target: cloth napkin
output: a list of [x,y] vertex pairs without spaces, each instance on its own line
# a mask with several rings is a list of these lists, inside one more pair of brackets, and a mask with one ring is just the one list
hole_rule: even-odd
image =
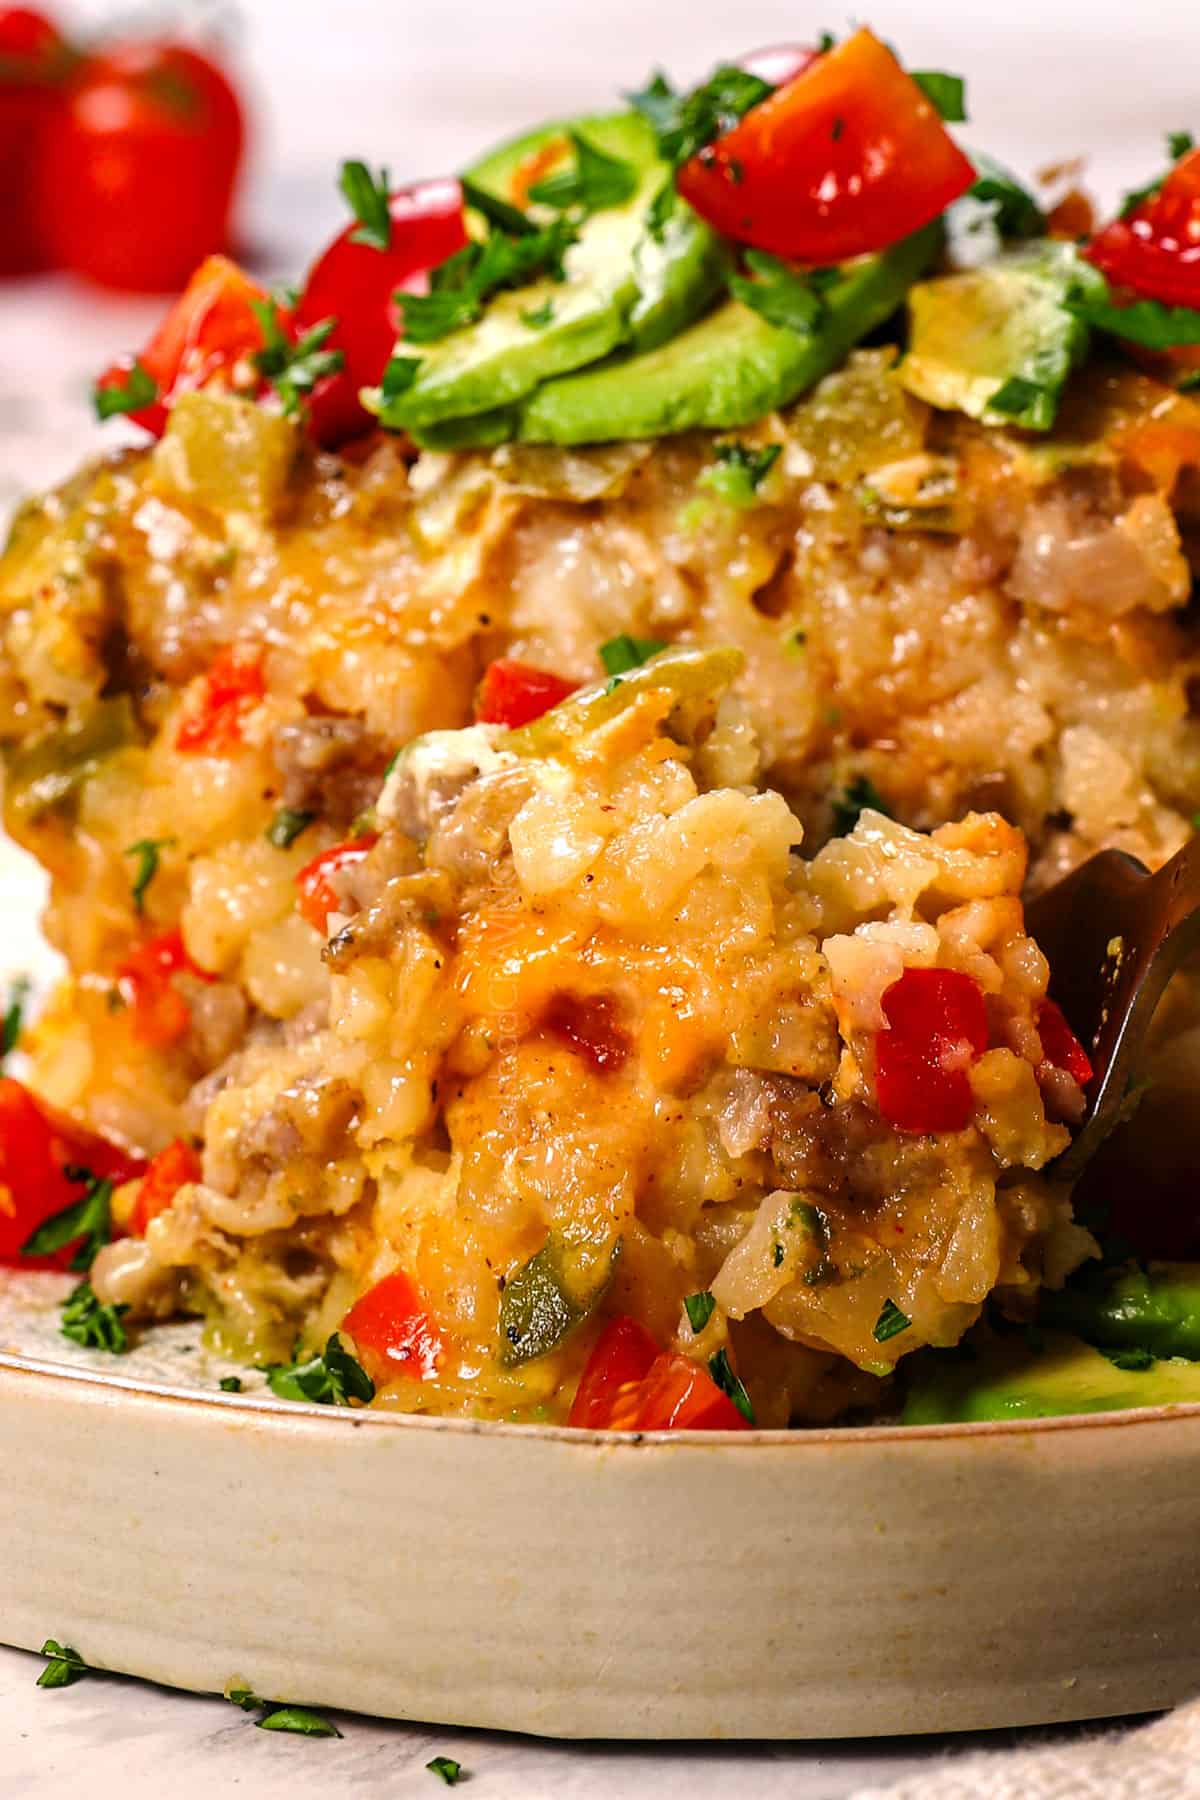
[[892,1786],[857,1789],[849,1800],[1189,1800],[1200,1795],[1200,1701],[1196,1701],[1153,1723],[1120,1733],[1106,1732],[1063,1746],[1033,1749],[984,1751],[956,1759],[941,1771],[931,1767]]

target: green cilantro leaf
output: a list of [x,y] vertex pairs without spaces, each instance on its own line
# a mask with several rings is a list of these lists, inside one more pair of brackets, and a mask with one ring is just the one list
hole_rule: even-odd
[[910,71],[911,78],[934,106],[944,121],[952,123],[963,123],[967,117],[965,106],[965,83],[962,77],[940,71]]
[[1200,344],[1200,309],[1168,306],[1153,300],[1139,300],[1128,306],[1117,306],[1107,299],[1092,298],[1080,291],[1066,298],[1065,306],[1073,315],[1094,328],[1153,350],[1161,350],[1178,346]]
[[275,848],[286,849],[313,823],[317,815],[311,811],[283,806],[278,809],[265,834],[267,839]]
[[630,92],[625,96],[633,107],[644,117],[654,130],[657,136],[672,128],[676,120],[680,99],[663,72],[656,71],[643,89]]
[[224,1696],[227,1701],[245,1711],[251,1711],[266,1707],[271,1707],[272,1703],[261,1698],[252,1689],[242,1686],[228,1686],[225,1691]]
[[711,1318],[716,1306],[715,1299],[711,1292],[705,1290],[688,1295],[683,1302],[692,1331],[698,1334],[703,1331]]
[[745,264],[758,279],[736,274],[728,276],[728,288],[735,297],[774,325],[811,337],[824,317],[825,308],[813,270],[801,274],[779,258],[762,251],[747,250],[744,257]]
[[355,159],[342,163],[338,185],[359,224],[350,241],[367,245],[379,251],[388,251],[391,243],[391,219],[389,199],[389,177],[386,169],[381,169],[378,178],[374,177],[366,164]]
[[855,828],[862,811],[869,809],[891,816],[887,805],[869,778],[861,774],[852,779],[832,802],[834,836],[846,836]]
[[307,1360],[286,1365],[269,1365],[266,1370],[270,1389],[279,1397],[313,1403],[347,1406],[353,1399],[367,1403],[375,1396],[375,1385],[361,1365],[342,1345],[335,1332],[329,1339],[323,1352]]
[[600,662],[609,676],[618,676],[640,666],[667,647],[661,640],[635,638],[628,634],[620,634],[601,645],[598,652]]
[[322,1715],[310,1709],[296,1706],[283,1706],[274,1709],[265,1716],[255,1721],[257,1727],[265,1730],[286,1732],[321,1737],[341,1738],[343,1734],[333,1723]]
[[490,225],[511,236],[535,235],[539,227],[521,209],[505,201],[466,177],[460,177],[459,183],[464,202],[478,212]]
[[778,443],[755,447],[735,439],[718,442],[715,447],[715,461],[698,476],[698,485],[706,488],[736,508],[745,509],[755,504],[760,486],[780,456],[782,447]]
[[972,159],[977,169],[977,178],[968,192],[972,198],[993,208],[992,223],[1002,239],[1029,238],[1041,235],[1045,228],[1045,217],[1035,198],[1001,165],[983,154],[973,154]]
[[49,1216],[34,1230],[21,1247],[21,1255],[33,1257],[48,1256],[77,1240],[81,1240],[68,1266],[74,1271],[83,1271],[89,1268],[99,1249],[111,1240],[111,1201],[114,1185],[111,1179],[99,1179],[88,1169],[65,1168],[64,1172],[69,1180],[85,1183],[85,1191],[81,1199]]
[[124,1354],[128,1348],[128,1339],[122,1320],[129,1309],[127,1305],[101,1305],[88,1280],[84,1278],[67,1297],[62,1310],[61,1335],[85,1347],[101,1349],[113,1354]]
[[657,73],[645,89],[628,95],[631,103],[654,128],[661,157],[676,168],[738,124],[745,114],[776,91],[771,84],[748,72],[732,65],[721,65],[707,81],[685,95],[676,94],[662,75]]
[[988,410],[1011,418],[1016,422],[1032,429],[1043,428],[1052,423],[1057,409],[1057,394],[1040,383],[1020,376],[1011,376],[991,396],[988,402]]
[[381,384],[381,396],[383,404],[401,397],[415,381],[422,365],[421,359],[394,353],[385,368]]
[[127,847],[123,855],[137,857],[139,861],[132,887],[132,896],[136,912],[140,915],[144,912],[144,902],[146,891],[158,872],[161,850],[175,845],[178,841],[174,836],[158,839],[142,839]]
[[679,197],[673,178],[668,177],[663,183],[651,202],[646,215],[647,230],[652,239],[657,243],[663,243],[668,224],[675,212]]
[[158,386],[140,361],[135,360],[127,372],[124,386],[97,384],[93,389],[93,403],[97,418],[103,422],[113,417],[138,411],[154,404],[158,398]]
[[559,170],[529,188],[530,201],[562,211],[578,208],[587,215],[625,204],[637,190],[638,174],[630,163],[600,150],[578,131],[571,131],[569,135],[574,153],[574,166]]
[[749,1424],[756,1425],[754,1409],[744,1386],[733,1370],[726,1351],[723,1347],[708,1360],[709,1373],[716,1384],[730,1399]]
[[912,1322],[890,1298],[885,1301],[873,1330],[873,1336],[876,1342],[883,1343],[908,1329]]
[[59,1643],[52,1638],[47,1638],[39,1654],[48,1659],[47,1665],[38,1677],[36,1685],[42,1688],[52,1689],[70,1686],[92,1670],[74,1648]]
[[219,1387],[221,1391],[233,1393],[241,1393],[243,1386],[241,1378],[235,1375],[221,1377]]
[[442,1755],[437,1755],[425,1765],[427,1770],[438,1775],[447,1786],[456,1786],[466,1774],[458,1760]]
[[9,993],[9,1000],[0,1025],[0,1064],[18,1046],[22,1029],[24,1010],[30,996],[31,984],[28,976],[19,976],[14,981]]
[[[573,223],[561,217],[543,230],[517,237],[493,231],[483,244],[474,243],[455,253],[432,273],[430,291],[422,296],[396,291],[395,301],[403,316],[405,339],[414,344],[429,344],[478,319],[491,295],[504,288],[519,287],[542,275],[563,280],[563,257],[578,236]],[[384,397],[389,399],[387,375],[385,371]]]
[[344,350],[324,348],[338,322],[332,317],[320,321],[295,342],[289,338],[280,323],[276,298],[250,302],[263,332],[264,346],[252,356],[256,369],[270,382],[279,398],[286,416],[296,416],[301,408],[301,397],[310,394],[319,381],[342,370],[346,361]]
[[1142,1372],[1154,1366],[1157,1360],[1154,1354],[1145,1349],[1137,1348],[1103,1349],[1103,1354],[1116,1368],[1127,1371]]

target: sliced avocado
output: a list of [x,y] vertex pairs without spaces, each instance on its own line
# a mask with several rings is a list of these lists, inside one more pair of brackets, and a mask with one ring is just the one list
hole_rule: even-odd
[[901,1422],[914,1425],[1008,1419],[1036,1419],[1076,1414],[1115,1411],[1138,1407],[1200,1402],[1200,1365],[1184,1360],[1157,1361],[1145,1368],[1120,1368],[1101,1352],[1064,1333],[1046,1331],[1038,1348],[1016,1333],[983,1341],[971,1360],[961,1352],[922,1351],[905,1360],[907,1395]]
[[1074,1332],[1090,1343],[1110,1348],[1144,1350],[1162,1357],[1183,1357],[1200,1361],[1200,1264],[1152,1262],[1142,1266],[1128,1265],[1115,1269],[1087,1268],[1059,1291],[1043,1293],[1038,1316],[1048,1324]]
[[823,293],[824,315],[809,335],[776,326],[734,299],[658,348],[639,355],[620,354],[603,366],[547,382],[522,406],[519,434],[524,441],[573,444],[655,436],[694,428],[727,429],[746,424],[795,399],[843,360],[853,345],[893,313],[911,285],[936,257],[943,237],[936,222],[877,256],[864,257],[846,266],[839,279]]
[[1073,368],[1086,358],[1090,337],[1087,327],[1063,305],[1070,295],[1102,280],[1071,244],[1040,240],[975,269],[937,277],[914,287],[909,297],[911,343],[898,375],[909,392],[939,409],[958,411],[987,423],[1044,431],[1053,426],[1064,386]]

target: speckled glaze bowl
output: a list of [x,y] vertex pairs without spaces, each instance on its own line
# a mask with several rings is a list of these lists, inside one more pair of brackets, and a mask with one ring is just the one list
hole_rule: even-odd
[[0,1284],[0,1410],[6,1493],[0,1513],[0,1640],[33,1649],[52,1634],[95,1664],[185,1688],[218,1691],[233,1679],[271,1697],[427,1721],[575,1738],[812,1738],[951,1731],[1107,1716],[1167,1706],[1200,1691],[1200,1405],[1031,1423],[635,1438],[336,1411],[214,1391],[220,1371],[184,1326],[151,1335],[144,1350],[105,1366],[55,1339],[57,1280],[24,1276]]

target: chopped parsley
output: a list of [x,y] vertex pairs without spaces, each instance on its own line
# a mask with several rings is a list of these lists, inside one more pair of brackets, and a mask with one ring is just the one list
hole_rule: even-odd
[[638,175],[630,163],[600,150],[579,132],[572,130],[569,135],[574,154],[574,165],[554,172],[529,188],[530,201],[562,211],[575,210],[586,215],[624,204],[635,194],[638,184]]
[[242,1392],[243,1385],[240,1377],[236,1375],[229,1375],[221,1378],[219,1384],[220,1390],[224,1392],[237,1393]]
[[876,1342],[883,1343],[905,1331],[910,1327],[911,1321],[889,1297],[885,1302],[873,1329],[873,1336]]
[[276,300],[272,299],[250,302],[263,331],[264,347],[254,354],[253,361],[260,373],[273,387],[280,400],[285,416],[297,416],[301,409],[302,397],[310,395],[319,381],[340,371],[346,362],[344,350],[326,348],[329,338],[338,324],[333,316],[320,321],[293,343],[280,324]]
[[1166,149],[1170,168],[1139,189],[1132,190],[1124,196],[1120,212],[1121,219],[1127,219],[1142,206],[1156,197],[1174,166],[1195,147],[1195,140],[1189,131],[1173,131],[1166,135]]
[[537,307],[525,309],[520,315],[523,323],[528,327],[535,330],[542,330],[552,322],[554,315],[553,301],[548,300]]
[[1002,239],[1037,237],[1045,230],[1045,216],[1033,196],[1001,165],[985,155],[976,153],[971,157],[979,173],[968,194],[974,199],[991,207],[993,226]]
[[323,1352],[311,1358],[286,1365],[269,1365],[265,1370],[271,1390],[279,1397],[313,1403],[347,1406],[353,1400],[369,1402],[375,1395],[375,1384],[354,1356],[344,1349],[335,1332],[330,1337]]
[[1103,298],[1078,290],[1064,302],[1068,311],[1093,328],[1152,350],[1161,350],[1179,346],[1200,344],[1200,309],[1169,306],[1155,300],[1139,300],[1128,306],[1113,305],[1110,292]]
[[241,1686],[230,1686],[226,1688],[224,1696],[227,1701],[245,1711],[250,1711],[269,1706],[273,1703],[264,1700],[247,1687]]
[[511,236],[532,235],[539,228],[524,212],[466,177],[461,177],[459,183],[464,202],[480,214],[488,223]]
[[618,676],[640,666],[667,647],[660,640],[636,638],[628,634],[620,634],[600,646],[598,655],[605,672],[610,676]]
[[810,337],[817,330],[826,312],[820,289],[836,277],[837,271],[811,270],[801,274],[784,261],[766,252],[750,249],[744,255],[745,265],[757,279],[735,274],[728,277],[728,287],[734,297],[776,326]]
[[84,1347],[104,1350],[112,1354],[123,1354],[130,1348],[122,1319],[129,1309],[127,1305],[101,1305],[88,1281],[85,1277],[72,1291],[63,1304],[60,1334]]
[[320,1737],[342,1738],[343,1734],[332,1722],[316,1711],[298,1706],[283,1706],[274,1708],[263,1717],[255,1721],[256,1727],[269,1731],[278,1731]]
[[400,398],[415,381],[422,365],[420,359],[397,353],[392,355],[385,368],[381,384],[381,399],[384,406],[390,401]]
[[1021,376],[1011,376],[990,396],[987,409],[1033,428],[1051,424],[1057,409],[1057,393],[1042,384]]
[[646,221],[649,234],[656,243],[663,243],[668,224],[675,211],[678,197],[673,178],[667,177],[653,198],[647,211]]
[[47,1638],[43,1644],[40,1654],[49,1660],[35,1683],[40,1687],[50,1689],[70,1686],[92,1670],[74,1648],[61,1644],[52,1638]]
[[715,1298],[710,1291],[705,1290],[688,1295],[683,1302],[692,1331],[697,1334],[703,1331],[711,1318],[716,1306]]
[[773,1267],[778,1268],[782,1266],[785,1255],[784,1245],[780,1241],[776,1240],[773,1245]]
[[15,1050],[19,1042],[23,1024],[24,1010],[30,996],[31,984],[28,976],[18,976],[10,989],[8,1003],[0,1023],[0,1062]]
[[934,106],[944,121],[951,123],[963,123],[967,117],[965,105],[965,83],[962,77],[941,71],[910,71],[911,78]]
[[86,1168],[66,1167],[63,1172],[69,1181],[84,1184],[85,1190],[81,1199],[49,1216],[34,1230],[21,1247],[21,1255],[32,1257],[48,1256],[80,1239],[69,1266],[74,1271],[87,1271],[99,1250],[111,1239],[111,1201],[114,1185],[112,1180],[99,1178]]
[[[515,236],[494,229],[483,243],[470,243],[433,270],[429,293],[417,295],[397,291],[394,299],[403,316],[405,339],[414,344],[433,343],[479,318],[487,301],[501,289],[521,286],[539,277],[564,279],[563,258],[577,236],[574,223],[562,215],[543,230]],[[384,398],[388,399],[387,376],[385,371]]]
[[465,1772],[458,1760],[442,1755],[437,1755],[425,1765],[427,1770],[439,1776],[447,1786],[455,1786],[464,1778]]
[[313,823],[317,815],[310,811],[283,806],[278,809],[265,834],[267,839],[275,848],[286,849]]
[[381,169],[378,178],[374,177],[366,164],[355,159],[342,163],[339,186],[358,222],[358,228],[352,232],[350,241],[367,245],[379,251],[388,251],[391,241],[391,220],[389,200],[389,177],[386,169]]
[[135,360],[127,372],[124,386],[97,384],[93,389],[93,403],[97,418],[103,422],[113,417],[139,411],[154,404],[158,398],[157,384],[141,362]]
[[708,80],[685,95],[676,94],[662,73],[656,73],[645,89],[628,95],[630,102],[655,130],[660,155],[676,169],[739,123],[745,114],[776,91],[769,83],[743,69],[729,65],[719,66]]
[[754,1410],[746,1389],[733,1370],[726,1350],[722,1347],[709,1359],[708,1368],[713,1381],[730,1399],[749,1424],[754,1425],[756,1421]]
[[160,851],[178,843],[174,836],[158,839],[142,839],[127,847],[122,854],[140,859],[132,886],[132,896],[135,909],[139,915],[143,915],[146,890],[159,872]]
[[1104,1349],[1103,1353],[1114,1366],[1121,1370],[1135,1372],[1145,1371],[1153,1367],[1158,1359],[1149,1350],[1138,1348],[1124,1348],[1122,1349]]
[[874,810],[891,817],[888,806],[869,778],[859,774],[851,780],[840,793],[832,799],[833,836],[846,836],[853,830],[864,810]]
[[759,488],[781,454],[781,444],[771,444],[759,447],[750,446],[735,438],[716,443],[715,462],[701,473],[697,482],[736,508],[745,509],[755,504]]

